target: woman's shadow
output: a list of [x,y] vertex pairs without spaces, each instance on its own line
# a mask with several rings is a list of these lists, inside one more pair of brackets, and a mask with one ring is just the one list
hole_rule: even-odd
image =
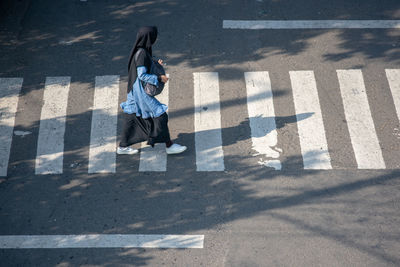
[[[261,137],[267,135],[272,131],[283,128],[285,125],[307,119],[313,115],[313,112],[309,112],[290,116],[264,117],[260,117],[262,116],[248,118],[237,126],[222,128],[223,145],[225,146],[235,144],[236,142],[246,140],[252,137]],[[186,142],[190,140],[194,140],[195,132],[191,133],[182,133],[178,134],[178,139],[182,142]],[[213,130],[208,130],[197,132],[196,133],[206,137],[208,136],[211,138],[219,133],[220,129],[211,129]],[[253,125],[254,130],[252,132],[250,125]]]

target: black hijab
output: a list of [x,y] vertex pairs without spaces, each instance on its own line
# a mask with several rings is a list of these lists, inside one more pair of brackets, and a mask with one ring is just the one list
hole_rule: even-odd
[[[132,90],[134,82],[136,81],[137,75],[137,70],[136,70],[138,66],[145,66],[149,72],[151,66],[152,46],[155,42],[157,38],[158,30],[157,32],[157,27],[153,26],[151,27],[147,26],[139,28],[136,38],[135,43],[131,51],[128,66],[128,84],[127,91],[128,93]],[[139,57],[137,63],[134,57],[139,48],[145,49],[146,53]]]

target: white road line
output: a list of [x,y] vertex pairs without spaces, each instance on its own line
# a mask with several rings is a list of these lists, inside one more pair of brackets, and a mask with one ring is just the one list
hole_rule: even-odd
[[41,112],[37,152],[35,174],[61,174],[63,170],[64,137],[67,107],[70,84],[70,77],[47,77],[46,80],[43,99],[43,104]]
[[251,132],[251,136],[253,148],[258,153],[254,156],[262,155],[267,159],[260,159],[259,164],[274,168],[277,170],[281,170],[281,163],[279,159],[280,155],[279,151],[276,147],[277,143],[277,135],[273,102],[273,98],[271,86],[271,83],[268,72],[244,72],[245,78],[247,94],[247,105],[249,116]]
[[[151,146],[146,145],[146,141],[141,144],[141,149],[139,167],[140,172],[148,171],[152,171],[161,172],[166,171],[167,167],[167,156],[164,143],[156,143],[153,149]],[[155,97],[162,103],[168,105],[169,101],[169,83],[167,82],[164,87],[162,93]]]
[[223,20],[223,29],[250,29],[254,30],[263,29],[344,29],[342,28],[355,29],[385,28],[393,28],[400,29],[400,20]]
[[203,72],[201,73],[193,73],[194,79],[194,91],[195,113],[195,136],[196,158],[197,171],[224,171],[224,159],[222,146],[221,125],[219,86],[219,80],[218,73],[214,72]]
[[89,160],[88,173],[114,173],[116,169],[116,142],[117,124],[118,106],[119,84],[119,76],[115,75],[111,75],[109,76],[96,76],[95,85],[95,90],[93,111],[91,129],[91,134],[89,156]]
[[117,234],[92,234],[90,235],[6,235],[0,236],[0,249],[49,249],[72,248],[203,248],[204,242],[204,235],[139,235],[129,234],[125,235]]
[[302,155],[305,169],[332,169],[325,132],[316,83],[313,71],[289,71],[292,87],[295,107]]
[[391,91],[395,106],[397,114],[398,119],[400,120],[400,69],[386,69],[386,73],[387,79],[388,80]]
[[369,105],[363,78],[361,70],[352,69],[354,70],[337,70],[337,71],[344,108],[347,123],[356,159],[359,169],[384,169],[385,165],[378,139],[376,133]]
[[22,86],[23,80],[22,78],[0,78],[0,176],[7,176],[7,172],[9,159],[15,119],[17,108],[19,94]]

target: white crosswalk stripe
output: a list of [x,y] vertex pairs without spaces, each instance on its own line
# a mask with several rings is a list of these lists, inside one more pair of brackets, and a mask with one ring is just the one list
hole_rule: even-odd
[[116,170],[116,144],[117,124],[118,106],[119,84],[119,76],[112,75],[108,76],[96,76],[94,101],[92,119],[90,144],[88,173],[114,173]]
[[89,235],[4,235],[0,236],[0,249],[35,249],[78,248],[204,248],[204,235],[159,235],[151,234],[147,235],[141,234],[91,234]]
[[22,78],[0,78],[0,176],[7,176],[7,172],[10,153],[12,137],[14,128],[16,111],[17,111],[18,97],[22,86],[23,80]]
[[266,166],[275,168],[277,170],[281,170],[281,163],[279,159],[280,156],[279,149],[276,149],[277,141],[277,135],[275,119],[275,113],[273,103],[273,98],[270,78],[268,72],[245,72],[245,76],[247,95],[247,105],[251,130],[252,148],[257,152],[256,156],[262,156],[267,159],[260,159],[259,163]]
[[212,72],[205,72],[201,73],[194,73],[194,88],[195,110],[195,138],[197,171],[224,171],[224,162],[222,146],[221,125],[221,119],[219,98],[219,84],[218,73]]
[[70,85],[70,77],[47,77],[45,85],[43,100],[43,104],[41,112],[39,133],[38,142],[35,174],[59,174],[63,172],[63,163],[64,141],[65,126],[69,91]]
[[291,81],[295,107],[302,155],[305,169],[331,169],[330,155],[329,155],[325,132],[315,79],[313,71],[290,71],[290,77]]
[[346,119],[357,163],[359,169],[381,169],[385,168],[385,164],[375,129],[374,123],[372,118],[367,95],[361,70],[353,69],[355,70],[337,70],[341,93],[343,101]]
[[[305,169],[327,170],[332,169],[331,160],[336,147],[344,144],[328,144],[326,136],[317,83],[313,71],[290,71],[289,75],[295,111],[301,155]],[[196,161],[196,171],[225,171],[225,163],[222,139],[219,76],[218,72],[197,72],[193,74],[194,104],[194,152],[192,156],[189,149],[186,153]],[[337,77],[345,115],[351,143],[358,169],[385,169],[386,165],[374,125],[362,72],[359,68],[350,70],[337,70]],[[248,148],[255,152],[254,163],[280,170],[283,164],[282,157],[285,152],[278,147],[278,133],[274,106],[273,85],[268,72],[264,71],[243,72],[246,90],[250,135],[252,145]],[[43,105],[41,111],[35,165],[35,174],[63,174],[64,138],[66,129],[68,98],[71,85],[71,77],[47,77],[43,93]],[[119,106],[118,99],[120,78],[116,75],[95,76],[94,96],[89,147],[88,173],[116,173],[117,121]],[[15,120],[19,94],[23,84],[23,78],[0,78],[0,176],[7,176]],[[168,163],[164,144],[157,144],[153,149],[143,143],[140,150],[139,169],[132,171],[147,172],[166,172]],[[400,120],[400,69],[385,69],[386,75],[393,101],[396,112]],[[168,104],[170,89],[167,84],[163,93],[156,97],[163,103]]]
[[394,102],[397,114],[398,119],[400,120],[400,69],[387,69],[386,72],[387,77],[389,84]]
[[[140,172],[148,171],[152,171],[161,172],[166,171],[167,167],[167,156],[165,148],[165,144],[158,143],[153,147],[146,145],[146,141],[141,144],[140,158],[139,169]],[[169,83],[166,83],[163,90],[160,95],[156,96],[156,97],[160,102],[168,105],[169,101]]]

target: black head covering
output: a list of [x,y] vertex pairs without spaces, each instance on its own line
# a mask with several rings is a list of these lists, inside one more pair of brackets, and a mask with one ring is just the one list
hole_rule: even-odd
[[137,73],[136,69],[138,65],[134,58],[136,53],[140,49],[138,48],[143,48],[147,52],[144,59],[140,60],[140,65],[144,65],[149,72],[151,66],[152,46],[156,42],[158,32],[157,27],[153,26],[147,26],[139,28],[136,38],[136,40],[131,52],[128,65],[128,86],[127,90],[128,94],[132,89],[133,85],[137,77]]

